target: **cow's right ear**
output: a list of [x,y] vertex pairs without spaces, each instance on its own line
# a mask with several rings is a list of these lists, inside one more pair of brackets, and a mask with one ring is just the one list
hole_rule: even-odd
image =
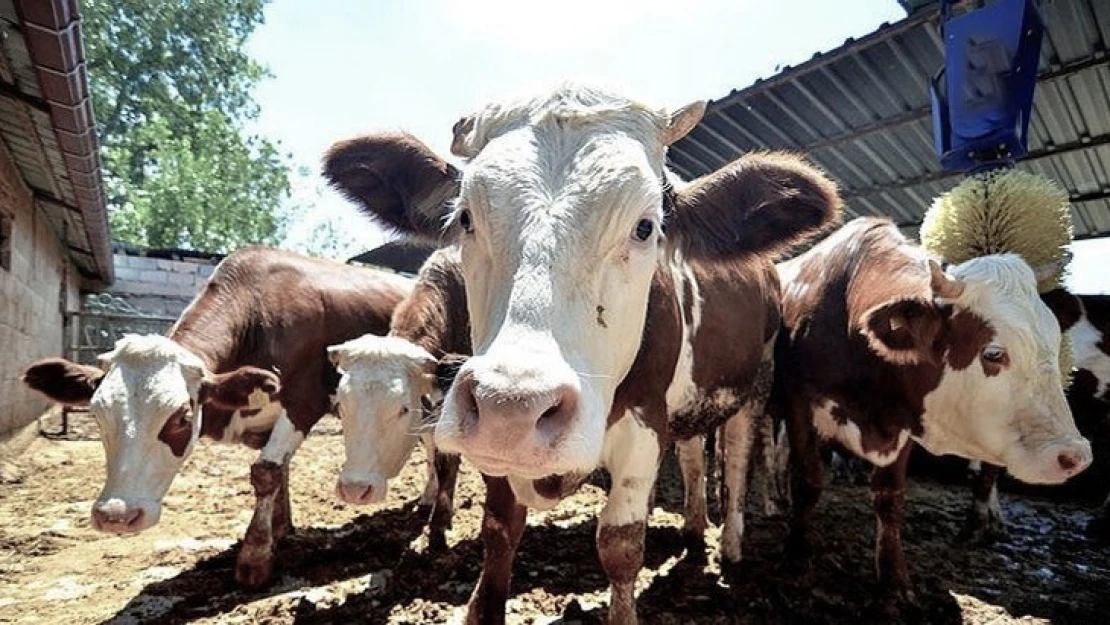
[[924,362],[935,362],[937,356],[933,349],[942,327],[942,315],[933,302],[914,299],[906,299],[879,305],[864,314],[860,330],[867,339],[871,347],[879,356],[892,363],[909,365]]
[[25,372],[22,379],[27,386],[54,401],[69,406],[87,406],[106,373],[100,368],[82,365],[60,358],[49,358],[34,363]]
[[411,135],[399,133],[369,135],[335,143],[324,157],[323,174],[330,184],[368,215],[387,227],[437,243],[442,242],[443,226],[451,210],[450,201],[458,194],[460,174],[456,168],[433,152],[429,147]]

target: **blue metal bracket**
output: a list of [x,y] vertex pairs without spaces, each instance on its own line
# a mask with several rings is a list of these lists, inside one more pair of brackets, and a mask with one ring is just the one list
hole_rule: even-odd
[[944,41],[945,65],[934,77],[930,86],[935,149],[945,170],[967,172],[1010,166],[1027,151],[1027,140],[1044,26],[1032,0],[998,0],[956,16],[954,6],[968,3],[954,0],[942,0],[941,29]]

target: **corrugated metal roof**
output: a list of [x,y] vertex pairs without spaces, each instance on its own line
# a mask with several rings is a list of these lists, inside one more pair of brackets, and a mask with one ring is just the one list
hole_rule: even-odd
[[85,70],[76,0],[0,0],[0,136],[39,206],[49,218],[82,274],[96,283],[110,283],[113,276],[110,241],[97,144]]
[[[888,215],[913,234],[933,198],[958,183],[963,177],[942,171],[934,149],[928,87],[930,77],[944,64],[936,3],[902,2],[915,12],[902,21],[881,26],[877,31],[825,54],[819,53],[805,63],[711,102],[704,120],[688,135],[670,148],[669,159],[674,169],[689,179],[708,173],[754,149],[801,149],[840,183],[850,215]],[[1055,179],[1070,191],[1077,239],[1110,235],[1110,2],[1103,0],[1063,0],[1040,5],[1047,28],[1040,61],[1040,72],[1029,138],[1029,153],[1018,166]]]

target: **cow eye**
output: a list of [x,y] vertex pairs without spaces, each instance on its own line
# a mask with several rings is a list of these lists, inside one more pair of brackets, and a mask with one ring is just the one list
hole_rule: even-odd
[[637,241],[645,242],[650,238],[654,230],[654,223],[649,219],[641,219],[637,224],[633,234],[633,236]]
[[997,363],[1004,361],[1006,354],[1005,350],[1001,347],[996,345],[989,345],[983,349],[982,356],[986,361]]
[[458,223],[465,233],[472,233],[473,231],[472,217],[469,211],[464,209],[458,214]]

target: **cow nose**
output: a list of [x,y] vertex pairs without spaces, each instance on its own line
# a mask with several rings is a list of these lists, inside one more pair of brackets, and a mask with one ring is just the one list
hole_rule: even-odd
[[101,531],[120,534],[137,532],[144,515],[144,510],[140,507],[130,507],[123,501],[119,499],[111,499],[104,502],[98,502],[94,507],[92,515],[94,527]]
[[340,480],[338,483],[338,493],[340,497],[344,502],[357,505],[371,503],[374,493],[374,485],[362,482],[348,481]]
[[1082,450],[1069,450],[1060,451],[1057,457],[1057,461],[1061,470],[1070,476],[1073,476],[1083,471],[1090,463],[1089,454],[1082,453]]
[[538,434],[542,439],[551,440],[557,438],[570,426],[578,407],[579,395],[577,389],[568,384],[558,384],[550,386],[531,385],[527,388],[513,388],[498,384],[481,384],[471,372],[464,372],[456,382],[459,412],[469,422],[463,426],[501,428],[521,433],[527,432]]

